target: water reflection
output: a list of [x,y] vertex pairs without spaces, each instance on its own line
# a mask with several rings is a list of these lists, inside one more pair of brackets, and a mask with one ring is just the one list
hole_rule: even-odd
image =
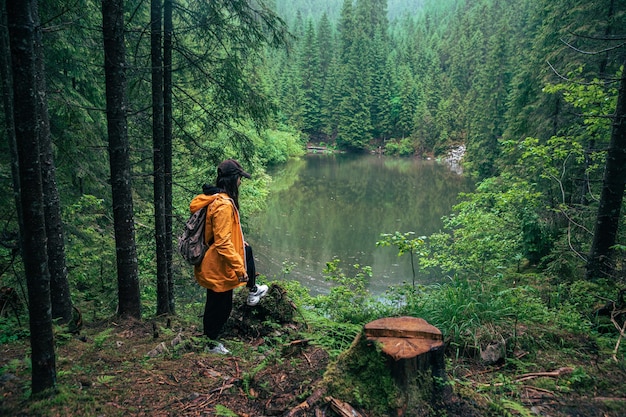
[[[370,155],[309,155],[301,160],[292,161],[270,173],[274,178],[267,210],[250,219],[250,227],[246,234],[247,240],[254,245],[258,271],[272,279],[296,279],[308,287],[312,293],[324,292],[328,287],[322,272],[326,263],[335,257],[341,258],[346,274],[353,276],[352,264],[372,266],[373,274],[369,288],[375,294],[383,293],[390,285],[413,281],[409,255],[398,257],[396,249],[375,247],[381,233],[415,232],[417,236],[432,234],[442,227],[441,217],[450,213],[459,192],[470,191],[471,182],[453,172],[445,165],[430,161],[393,158]],[[284,273],[285,264],[296,264],[289,274]]]

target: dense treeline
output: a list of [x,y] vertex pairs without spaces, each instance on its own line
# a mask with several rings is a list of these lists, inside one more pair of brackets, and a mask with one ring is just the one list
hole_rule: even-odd
[[[274,9],[290,26],[301,24],[302,20],[312,19],[315,21],[319,20],[324,13],[330,20],[335,21],[339,18],[342,7],[343,0],[296,0],[292,1],[286,0],[273,0],[267,3],[273,3]],[[391,21],[404,15],[413,15],[421,9],[425,2],[424,0],[387,0],[387,16]]]
[[[465,145],[465,168],[480,180],[477,192],[464,197],[442,232],[426,239],[389,240],[416,255],[422,268],[454,276],[494,276],[523,262],[537,268],[554,284],[572,286],[584,278],[593,283],[608,282],[609,291],[621,290],[624,279],[624,122],[624,74],[626,11],[623,2],[566,0],[504,2],[499,0],[271,2],[285,20],[262,3],[242,0],[138,2],[104,0],[67,4],[55,2],[2,2],[3,112],[0,160],[0,188],[7,197],[0,202],[0,285],[13,289],[33,306],[52,299],[52,316],[38,321],[49,343],[51,318],[71,322],[72,305],[94,316],[116,312],[141,318],[142,312],[174,313],[174,297],[188,297],[188,270],[171,252],[173,233],[186,217],[189,198],[213,177],[217,162],[227,157],[238,157],[255,176],[243,189],[243,215],[262,208],[267,186],[263,168],[302,153],[307,140],[358,153],[375,149],[392,156],[443,155],[452,147]],[[158,21],[165,10],[172,10],[169,33]]]
[[[284,122],[308,134],[309,139],[352,151],[379,149],[390,155],[444,155],[451,147],[465,145],[464,166],[473,174],[505,193],[522,186],[519,198],[527,198],[526,207],[506,208],[517,213],[519,244],[511,246],[532,263],[562,264],[564,259],[578,259],[558,274],[566,275],[587,262],[587,275],[615,276],[615,268],[621,271],[618,228],[624,188],[613,184],[623,184],[623,171],[607,169],[612,160],[624,162],[620,107],[617,103],[624,58],[624,22],[626,15],[622,3],[609,0],[591,3],[576,1],[542,2],[461,1],[427,2],[416,13],[389,22],[385,1],[344,1],[340,17],[334,22],[322,11],[319,19],[297,20],[292,30],[299,37],[290,55],[273,56],[274,78]],[[611,272],[598,270],[595,265],[600,257],[610,264]],[[594,234],[594,224],[608,227]],[[610,250],[618,260],[607,261]],[[602,247],[602,256],[593,248]]]

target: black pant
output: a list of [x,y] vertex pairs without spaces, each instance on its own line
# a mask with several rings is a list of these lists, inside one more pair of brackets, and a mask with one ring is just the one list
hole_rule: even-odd
[[[207,295],[203,319],[204,334],[211,339],[217,339],[223,327],[227,321],[232,311],[233,303],[233,290],[222,292],[216,292],[207,288]],[[254,259],[252,250],[250,246],[245,246],[246,260],[246,268],[248,276],[247,288],[252,289],[256,286],[256,272]]]
[[204,330],[204,334],[211,339],[217,339],[224,325],[227,321],[232,310],[233,302],[233,290],[229,290],[224,292],[216,292],[207,288],[207,296],[203,320]]
[[252,290],[256,285],[256,271],[254,258],[253,253],[251,246],[247,245],[245,247],[246,265],[246,269],[248,276],[248,281],[246,286]]

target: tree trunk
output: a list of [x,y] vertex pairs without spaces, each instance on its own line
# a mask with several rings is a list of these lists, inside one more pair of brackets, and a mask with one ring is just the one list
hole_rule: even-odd
[[13,92],[12,85],[13,81],[11,67],[10,56],[9,37],[7,29],[6,0],[0,0],[0,11],[1,15],[0,26],[0,78],[2,82],[2,93],[5,116],[5,127],[10,155],[12,179],[13,184],[14,198],[17,211],[19,236],[23,236],[23,229],[22,212],[20,198],[19,165],[18,161],[17,146],[15,136],[15,132],[13,110]]
[[109,142],[109,152],[115,237],[116,245],[118,292],[118,315],[141,318],[141,311],[133,206],[126,110],[126,87],[124,29],[124,13],[123,0],[102,0],[103,33],[107,123]]
[[165,211],[166,233],[166,251],[167,265],[169,312],[174,315],[175,309],[174,286],[172,268],[173,244],[172,223],[173,207],[172,184],[172,126],[172,35],[173,31],[172,12],[172,0],[164,0],[164,37],[163,48],[164,60],[163,64],[164,72],[164,82],[163,91],[164,99],[163,103],[164,115],[164,146],[163,150],[164,162]]
[[161,50],[162,30],[162,0],[151,0],[151,52],[152,74],[153,158],[153,196],[155,227],[157,279],[157,315],[169,313],[169,295],[167,271],[167,258],[165,241],[166,237],[166,232],[164,198],[164,159],[163,150],[164,146],[163,105],[164,98],[163,93],[163,63]]
[[617,103],[613,122],[611,138],[607,154],[602,188],[596,221],[594,235],[587,265],[586,278],[590,280],[611,277],[614,271],[614,267],[611,258],[611,252],[616,240],[626,180],[626,58],[624,61]]
[[35,20],[37,4],[35,0],[7,1],[7,10],[12,66],[14,101],[14,118],[21,189],[21,205],[23,212],[24,227],[22,239],[22,253],[28,288],[32,371],[32,393],[36,394],[56,385],[56,365],[53,338],[50,302],[50,274],[48,270],[41,167],[39,156],[38,131],[39,124],[37,114],[38,104],[36,79]]
[[[63,228],[60,201],[56,180],[56,170],[54,162],[47,101],[44,55],[40,31],[38,30],[35,37],[37,95],[39,119],[39,140],[43,187],[47,243],[48,265],[51,280],[50,284],[52,315],[52,319],[59,319],[60,323],[69,323],[72,318],[72,303],[67,274]],[[40,26],[38,13],[36,9],[34,17],[36,27]]]

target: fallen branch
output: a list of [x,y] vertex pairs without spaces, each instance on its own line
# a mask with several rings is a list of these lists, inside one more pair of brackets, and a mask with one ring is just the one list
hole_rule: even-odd
[[549,395],[552,397],[556,396],[555,395],[555,393],[553,391],[546,389],[536,387],[528,385],[524,385],[522,388],[527,390],[530,391],[534,391],[540,393]]
[[330,403],[331,408],[338,414],[342,417],[362,417],[362,414],[355,410],[351,405],[340,400],[336,399],[332,397],[326,397],[325,400]]
[[[551,377],[556,378],[569,374],[573,372],[573,368],[569,367],[563,367],[554,371],[544,372],[529,373],[521,375],[512,382],[516,383],[536,378],[545,377]],[[482,387],[489,387],[504,386],[506,383],[483,384],[477,384]]]
[[554,371],[548,372],[542,372],[530,373],[524,374],[515,379],[515,382],[519,382],[531,379],[542,377],[552,377],[557,378],[563,375],[569,374],[573,372],[573,368],[569,367],[563,367]]
[[231,383],[232,384],[226,384],[211,390],[210,392],[209,390],[209,394],[214,394],[212,393],[218,392],[220,396],[224,390],[227,389],[231,388],[235,385]]
[[289,411],[284,417],[296,417],[299,413],[308,409],[316,403],[324,394],[324,389],[318,388],[303,402]]
[[626,312],[625,310],[620,310],[618,311],[614,310],[611,314],[611,320],[614,325],[620,334],[616,343],[613,353],[612,357],[615,362],[619,362],[617,358],[617,353],[618,353],[622,338],[624,337],[626,329],[626,319],[621,327],[617,322],[616,317]]
[[626,398],[620,397],[593,397],[593,400],[598,401],[603,401],[601,402],[607,401],[626,402]]

